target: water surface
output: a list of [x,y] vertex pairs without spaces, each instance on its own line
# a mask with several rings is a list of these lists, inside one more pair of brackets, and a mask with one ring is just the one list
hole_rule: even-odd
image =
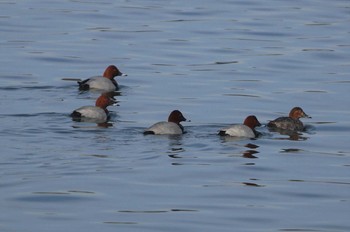
[[[0,230],[5,231],[167,231],[350,231],[348,216],[350,212],[349,197],[349,99],[350,47],[349,36],[350,6],[347,1],[218,1],[172,1],[49,1],[1,1],[0,6],[1,51],[0,86],[1,153],[0,164]],[[93,104],[100,92],[79,92],[75,82],[61,80],[65,78],[84,78],[101,74],[109,64],[116,64],[128,77],[117,79],[121,87],[118,106],[109,107],[113,115],[108,128],[91,123],[80,123],[72,121],[68,114],[80,106]],[[303,119],[307,126],[306,132],[291,136],[268,131],[266,127],[258,128],[264,135],[255,140],[221,138],[215,134],[221,128],[234,123],[241,123],[247,115],[255,114],[262,123],[288,113],[293,106],[301,106],[313,119]],[[183,123],[187,133],[181,136],[143,136],[142,130],[155,122],[165,120],[172,109],[180,109],[191,122]]]

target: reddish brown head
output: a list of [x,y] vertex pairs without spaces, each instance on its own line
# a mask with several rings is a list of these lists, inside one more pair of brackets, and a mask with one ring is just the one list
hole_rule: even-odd
[[301,107],[295,107],[290,111],[289,116],[289,117],[294,119],[305,118],[312,118],[306,114]]
[[186,119],[179,110],[175,110],[171,112],[168,118],[168,122],[173,122],[179,124],[180,124],[181,121],[186,121]]
[[103,74],[103,77],[105,77],[112,80],[114,77],[119,76],[126,76],[126,74],[121,73],[117,67],[113,65],[111,65],[107,67]]
[[261,126],[261,125],[257,118],[255,117],[257,116],[251,115],[249,116],[245,119],[243,124],[249,127],[250,127],[253,131],[255,127]]
[[107,107],[116,103],[117,103],[117,101],[107,95],[103,94],[101,96],[97,98],[95,105],[96,106],[101,108],[105,110],[106,110]]

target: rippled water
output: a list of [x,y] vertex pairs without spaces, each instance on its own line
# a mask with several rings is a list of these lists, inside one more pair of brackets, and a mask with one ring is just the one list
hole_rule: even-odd
[[[0,231],[7,231],[178,231],[349,231],[350,197],[349,169],[350,165],[349,131],[350,45],[349,37],[350,5],[348,1],[154,1],[9,1],[0,2],[1,53],[0,86],[1,153],[0,164]],[[118,106],[110,107],[112,113],[111,126],[106,128],[94,124],[73,122],[69,116],[71,111],[83,105],[93,104],[99,92],[79,92],[76,82],[62,80],[66,78],[85,78],[102,73],[108,64],[115,64],[129,76],[117,79],[121,87]],[[266,127],[258,128],[264,135],[256,140],[219,138],[216,134],[217,130],[232,123],[241,123],[247,114],[255,114],[262,123],[287,113],[294,106],[300,106],[313,118],[304,120],[308,130],[296,137],[269,132]],[[165,120],[172,109],[180,109],[191,122],[183,123],[187,132],[182,136],[144,136],[141,131],[154,122]]]

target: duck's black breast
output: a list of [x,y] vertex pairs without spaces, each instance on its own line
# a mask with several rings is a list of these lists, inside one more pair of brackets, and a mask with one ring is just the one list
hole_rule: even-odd
[[89,90],[90,88],[89,84],[87,82],[91,79],[85,79],[87,80],[79,81],[78,82],[79,86],[79,90],[85,91],[83,90]]
[[218,132],[218,135],[222,136],[226,136],[227,135],[226,132],[227,131],[221,130]]
[[144,131],[143,134],[146,135],[151,134],[155,134],[154,131]]
[[80,117],[81,118],[82,117],[81,113],[77,111],[73,111],[70,116],[75,118],[76,117]]

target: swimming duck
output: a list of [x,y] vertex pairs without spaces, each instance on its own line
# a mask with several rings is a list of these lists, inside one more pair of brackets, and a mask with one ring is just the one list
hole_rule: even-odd
[[79,90],[83,90],[96,89],[103,90],[107,92],[114,91],[118,89],[119,88],[118,84],[114,78],[114,77],[119,76],[127,76],[127,75],[120,72],[118,68],[113,65],[109,65],[106,69],[103,74],[103,76],[94,76],[82,81],[78,81],[79,86]]
[[246,118],[243,124],[239,124],[233,125],[229,127],[221,129],[218,134],[219,135],[224,136],[243,137],[249,138],[253,138],[257,137],[259,133],[255,130],[255,127],[261,126],[260,122],[258,120],[255,115],[251,115],[247,117]]
[[111,97],[107,94],[102,94],[101,96],[97,98],[95,105],[96,106],[84,106],[77,109],[72,112],[70,116],[72,117],[74,121],[86,121],[101,122],[105,122],[107,121],[109,116],[109,112],[107,109],[107,107],[116,103],[118,102],[115,99]]
[[312,118],[306,114],[301,107],[294,107],[290,112],[288,117],[280,117],[274,120],[270,121],[267,125],[268,127],[273,128],[285,130],[296,131],[303,131],[304,127],[303,123],[298,119],[303,118]]
[[187,120],[179,110],[175,110],[170,113],[167,123],[166,121],[164,121],[156,123],[144,131],[144,135],[148,134],[167,135],[171,135],[182,134],[184,133],[184,129],[180,122],[185,121]]

